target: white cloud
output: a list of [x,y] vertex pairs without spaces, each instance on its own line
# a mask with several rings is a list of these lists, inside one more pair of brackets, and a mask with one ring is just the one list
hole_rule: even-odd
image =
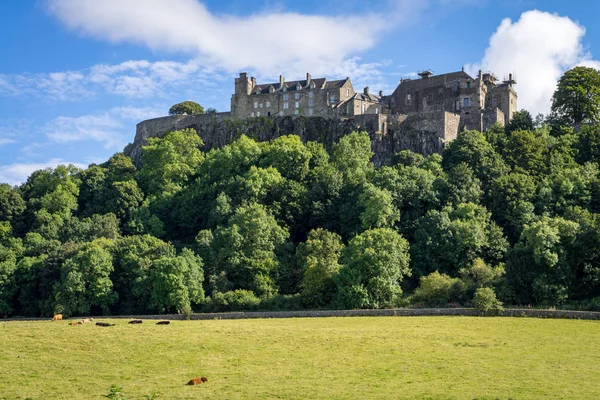
[[9,144],[16,143],[16,140],[9,138],[4,138],[0,137],[0,146],[6,145]]
[[176,89],[191,87],[213,87],[226,76],[210,67],[203,66],[196,60],[191,60],[185,63],[170,61],[149,62],[145,60],[129,61],[113,65],[99,64],[83,70],[46,73],[0,74],[0,94],[12,96],[46,97],[51,99],[70,100],[94,96],[101,93],[132,98],[151,98],[164,96]]
[[466,66],[470,74],[476,74],[478,69],[493,71],[502,78],[503,74],[514,73],[517,79],[518,107],[527,109],[533,114],[546,113],[550,110],[551,100],[557,81],[566,70],[577,65],[585,64],[598,67],[600,63],[591,59],[591,55],[583,47],[581,42],[585,34],[585,28],[567,17],[563,17],[545,12],[534,10],[522,13],[518,21],[513,22],[509,19],[504,19],[490,39],[489,44],[482,61],[478,64]]
[[378,5],[378,13],[366,12],[359,15],[347,15],[325,16],[284,12],[278,9],[242,17],[212,14],[199,0],[49,0],[49,11],[68,27],[88,35],[115,43],[128,42],[142,44],[152,49],[182,52],[202,59],[205,65],[213,65],[228,71],[235,71],[249,68],[273,75],[292,66],[305,71],[311,66],[339,64],[353,54],[371,48],[383,31],[393,25],[407,20],[424,6],[426,2],[389,0]]
[[17,185],[26,181],[29,175],[35,171],[47,168],[54,168],[60,164],[71,164],[84,169],[86,165],[78,163],[67,162],[59,158],[54,158],[45,162],[37,163],[15,163],[7,165],[0,165],[0,183],[7,183],[11,185]]
[[163,114],[161,110],[152,108],[116,107],[102,113],[85,115],[74,117],[70,117],[60,116],[47,123],[42,130],[51,142],[64,143],[80,141],[94,141],[102,143],[105,148],[110,149],[121,150],[135,134],[131,128],[132,123],[136,123],[142,120],[157,117]]

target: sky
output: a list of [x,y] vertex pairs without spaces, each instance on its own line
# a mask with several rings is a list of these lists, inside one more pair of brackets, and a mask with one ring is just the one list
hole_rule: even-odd
[[534,114],[549,112],[552,93],[562,72],[580,64],[600,69],[600,1],[577,0],[339,0],[33,0],[0,2],[0,148],[0,182],[19,185],[35,170],[69,163],[80,167],[103,162],[134,139],[136,124],[144,119],[166,116],[171,105],[188,99],[221,111],[228,111],[234,78],[242,71],[256,77],[259,83],[276,82],[281,73],[288,80],[302,79],[309,71],[313,76],[334,79],[350,77],[356,91],[366,86],[390,95],[402,77],[412,77],[425,68],[440,74],[464,69],[474,76],[479,69],[493,72],[501,79],[512,72],[517,80],[518,105]]

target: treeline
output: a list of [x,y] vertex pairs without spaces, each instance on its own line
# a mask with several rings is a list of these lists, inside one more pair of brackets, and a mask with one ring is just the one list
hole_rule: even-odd
[[425,157],[408,151],[397,153],[391,166],[373,167],[370,139],[366,133],[351,133],[333,145],[329,152],[318,142],[303,143],[294,134],[259,143],[243,135],[230,145],[203,153],[201,139],[192,130],[171,132],[144,147],[141,169],[137,169],[130,158],[118,153],[105,163],[80,170],[69,165],[34,172],[19,188],[0,184],[0,314],[30,316],[101,314],[133,314],[250,309],[373,308],[415,305],[419,306],[470,305],[473,301],[489,309],[504,304],[600,309],[600,124],[583,124],[576,129],[544,124],[536,128],[528,112],[520,112],[506,129],[498,127],[487,132],[464,131],[440,154]]

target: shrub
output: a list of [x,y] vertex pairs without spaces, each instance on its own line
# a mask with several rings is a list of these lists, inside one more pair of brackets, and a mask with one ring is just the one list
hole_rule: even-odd
[[441,274],[437,271],[421,278],[419,287],[415,291],[413,298],[413,303],[423,303],[428,306],[442,306],[452,302],[460,302],[466,291],[466,286],[459,278],[452,278],[445,274]]
[[502,306],[502,302],[497,299],[494,290],[487,287],[477,289],[473,298],[473,305],[476,309],[485,314],[499,314],[504,310]]
[[304,309],[302,299],[300,294],[295,294],[293,295],[276,295],[261,301],[259,307],[260,310],[275,311],[293,311],[300,310]]
[[214,293],[211,300],[207,303],[206,307],[208,312],[218,312],[239,311],[243,310],[245,311],[256,310],[261,301],[253,292],[248,290],[238,289],[239,290],[224,292],[226,293],[216,292]]

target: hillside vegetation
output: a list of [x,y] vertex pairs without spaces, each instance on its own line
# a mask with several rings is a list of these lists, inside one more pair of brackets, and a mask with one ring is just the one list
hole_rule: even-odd
[[486,132],[464,131],[439,154],[426,157],[407,151],[398,152],[392,165],[374,168],[369,135],[357,131],[340,139],[328,152],[321,143],[303,143],[294,134],[260,143],[243,136],[224,148],[201,152],[202,141],[193,130],[177,131],[150,140],[143,150],[142,168],[137,169],[130,158],[118,153],[105,163],[80,170],[70,165],[35,172],[19,188],[0,184],[0,315],[48,316],[58,312],[68,315],[216,311],[247,309],[368,308],[421,305],[471,304],[473,297],[487,311],[498,310],[504,304],[600,309],[600,125],[591,111],[570,119],[556,104],[556,112],[535,125],[529,113],[521,111],[506,129],[498,127]]

